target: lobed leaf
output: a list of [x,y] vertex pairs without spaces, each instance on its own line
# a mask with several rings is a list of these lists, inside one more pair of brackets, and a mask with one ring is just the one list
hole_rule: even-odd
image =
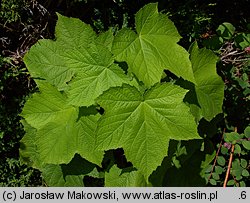
[[24,57],[24,61],[32,77],[36,78],[36,83],[39,85],[41,79],[45,80],[56,87],[60,90],[66,90],[68,95],[68,103],[78,106],[89,106],[94,104],[94,99],[98,97],[102,92],[113,86],[120,86],[124,83],[129,83],[129,79],[118,66],[113,65],[114,60],[112,54],[106,46],[111,47],[112,39],[104,39],[113,35],[111,31],[104,35],[97,36],[90,26],[77,19],[65,17],[58,14],[58,19],[56,27],[56,40],[41,40],[35,45],[29,51]]
[[189,54],[180,46],[177,43],[181,38],[177,30],[172,21],[169,20],[166,15],[159,13],[158,14],[157,3],[146,4],[142,9],[138,11],[135,17],[136,32],[133,31],[127,28],[120,30],[113,40],[112,52],[113,52],[117,61],[126,61],[130,69],[138,78],[141,81],[147,86],[151,86],[160,81],[164,69],[169,70],[178,76],[195,83],[194,77],[189,59]]
[[199,139],[197,132],[195,121],[188,108],[183,102],[183,98],[186,94],[186,90],[169,83],[164,84],[158,84],[143,94],[134,87],[128,85],[124,85],[121,87],[111,88],[98,98],[97,101],[105,110],[104,116],[100,120],[97,131],[96,144],[98,149],[107,150],[121,147],[124,148],[125,154],[126,156],[145,177],[147,179],[155,168],[160,165],[163,159],[167,155],[168,149],[168,144],[170,139],[180,140]]
[[101,165],[103,154],[103,152],[93,150],[95,140],[94,140],[97,123],[99,116],[82,116],[77,123],[78,115],[78,109],[67,104],[66,100],[67,100],[66,96],[58,91],[55,87],[47,83],[43,82],[41,87],[40,85],[41,92],[33,95],[33,97],[28,100],[21,114],[29,124],[37,130],[35,134],[27,134],[24,138],[27,146],[31,145],[31,146],[35,145],[37,152],[42,163],[56,164],[69,163],[74,156],[75,153],[78,153],[90,161],[98,165]]

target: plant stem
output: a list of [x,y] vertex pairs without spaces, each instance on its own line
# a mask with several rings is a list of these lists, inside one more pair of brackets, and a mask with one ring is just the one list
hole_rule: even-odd
[[[228,165],[226,175],[224,182],[223,187],[226,187],[228,180],[229,176],[232,163],[234,151],[235,146],[236,145],[232,144],[230,156]],[[235,127],[234,131],[237,132],[237,127]]]

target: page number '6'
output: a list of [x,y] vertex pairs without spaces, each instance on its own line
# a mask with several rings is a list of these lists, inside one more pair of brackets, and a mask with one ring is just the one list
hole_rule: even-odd
[[246,199],[246,191],[242,191],[241,194],[241,198],[239,199]]

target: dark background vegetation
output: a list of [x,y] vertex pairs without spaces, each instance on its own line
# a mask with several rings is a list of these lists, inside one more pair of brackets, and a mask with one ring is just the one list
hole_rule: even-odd
[[[30,77],[24,64],[22,58],[32,45],[42,38],[54,38],[54,29],[57,18],[56,12],[67,16],[79,18],[85,22],[91,24],[96,32],[101,32],[111,27],[115,29],[123,27],[132,27],[134,23],[134,14],[144,5],[150,2],[159,2],[159,10],[168,14],[170,19],[174,22],[182,37],[180,44],[187,49],[191,43],[196,40],[202,45],[204,41],[216,35],[216,30],[219,25],[224,22],[231,22],[236,28],[237,32],[249,33],[250,26],[249,22],[249,0],[235,0],[231,1],[225,0],[188,0],[184,1],[168,0],[161,0],[157,1],[147,0],[36,0],[1,0],[0,13],[0,186],[41,186],[43,183],[40,172],[28,167],[19,160],[19,141],[23,137],[24,133],[20,120],[19,114],[28,96],[36,90],[35,84]],[[239,132],[243,132],[244,128],[250,123],[250,109],[248,93],[244,94],[246,87],[241,86],[238,80],[242,78],[242,64],[237,65],[221,60],[218,64],[218,72],[222,77],[225,82],[225,99],[223,108],[225,117],[216,123],[215,136],[216,130],[223,129],[231,130],[237,125]],[[231,74],[232,67],[238,67],[239,74]],[[220,138],[214,136],[214,143],[215,147],[220,141]],[[249,69],[243,71],[249,76]],[[220,53],[216,53],[221,57]]]

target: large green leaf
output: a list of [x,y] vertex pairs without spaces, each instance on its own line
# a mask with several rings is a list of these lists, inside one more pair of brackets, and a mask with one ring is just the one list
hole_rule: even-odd
[[[56,41],[50,40],[39,40],[36,44],[32,46],[29,52],[24,56],[24,61],[32,77],[46,79],[47,81],[61,89],[65,88],[66,82],[68,82],[76,72],[75,66],[70,64],[70,61],[67,65],[66,60],[70,57],[70,53],[72,50],[72,57],[79,57],[83,56],[86,51],[82,54],[77,50],[83,47],[88,48],[90,44],[92,44],[96,36],[95,33],[90,26],[82,22],[78,19],[72,18],[68,18],[58,14],[58,19],[56,27]],[[65,55],[69,57],[65,58]],[[36,82],[40,82],[37,79]],[[92,60],[89,58],[90,62]]]
[[60,119],[64,119],[65,117],[66,121],[68,117],[73,114],[77,114],[77,110],[73,106],[67,105],[67,98],[56,89],[56,88],[49,84],[44,82],[40,83],[40,92],[38,93],[32,94],[34,95],[30,98],[29,98],[25,105],[21,114],[25,119],[31,126],[36,128],[39,129],[46,124],[55,120]]
[[142,174],[139,173],[141,172],[135,171],[134,171],[122,173],[122,169],[120,169],[116,166],[113,166],[108,173],[105,173],[105,186],[108,187],[143,187],[147,186],[147,184]]
[[58,91],[55,87],[43,82],[41,87],[41,92],[34,94],[34,96],[28,100],[21,114],[29,124],[37,129],[37,132],[33,134],[33,141],[30,133],[23,138],[26,139],[26,145],[36,146],[39,157],[42,163],[60,164],[69,162],[73,157],[75,153],[78,153],[93,163],[100,165],[103,157],[103,152],[93,150],[95,142],[95,132],[99,116],[81,116],[77,123],[78,115],[78,109],[66,103],[66,96]]
[[[67,90],[69,103],[78,106],[88,106],[94,104],[94,99],[100,95],[104,91],[113,86],[121,86],[123,82],[130,83],[128,78],[119,67],[113,64],[114,60],[112,55],[108,48],[112,42],[112,37],[110,41],[105,40],[105,36],[97,36],[90,26],[82,22],[78,19],[70,18],[59,15],[56,27],[56,40],[41,40],[31,48],[29,52],[24,56],[24,61],[32,76],[32,77],[37,78],[36,81],[39,85],[39,78],[45,79],[50,83],[56,86],[60,90]],[[108,37],[113,33],[107,33]],[[72,85],[71,83],[72,77],[73,78]]]
[[121,87],[111,88],[98,98],[97,101],[105,110],[104,116],[100,120],[97,132],[97,136],[96,140],[98,148],[106,150],[120,147],[124,148],[125,155],[146,178],[160,165],[163,159],[167,155],[168,149],[168,144],[170,139],[180,140],[199,139],[197,132],[195,121],[188,108],[183,102],[183,98],[186,94],[186,90],[169,83],[159,84],[153,87],[145,93],[141,93],[134,87],[128,85],[124,85]]
[[127,28],[120,30],[114,39],[112,50],[115,55],[115,59],[118,61],[126,61],[131,71],[138,77],[140,81],[143,81],[145,85],[150,86],[160,81],[164,69],[168,69],[176,75],[192,82],[195,82],[192,70],[188,52],[183,48],[177,44],[181,37],[178,32],[172,21],[169,20],[166,15],[159,13],[158,14],[157,3],[153,3],[145,6],[138,12],[135,17],[136,33],[133,31]]
[[195,88],[196,93],[197,97],[201,110],[201,112],[204,118],[210,121],[213,117],[222,112],[222,107],[224,95],[224,84],[221,78],[216,71],[216,66],[217,58],[215,54],[211,51],[204,48],[199,50],[197,43],[193,43],[190,48],[192,66],[196,83]]

